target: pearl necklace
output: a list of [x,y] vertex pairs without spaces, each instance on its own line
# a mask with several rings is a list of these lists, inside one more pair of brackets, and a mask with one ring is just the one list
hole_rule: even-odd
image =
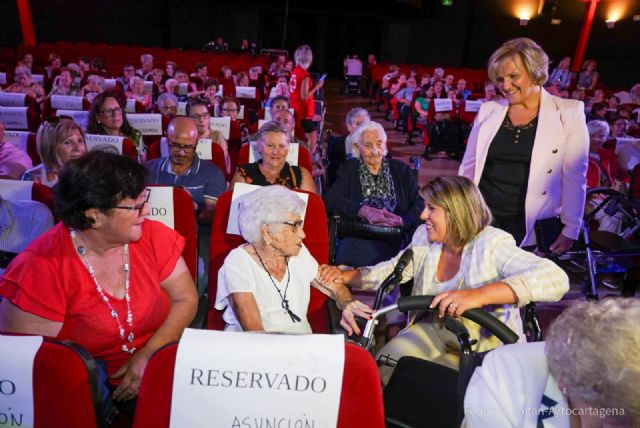
[[[133,344],[134,337],[133,328],[133,315],[131,310],[129,289],[130,287],[130,270],[128,244],[123,245],[124,260],[123,269],[125,276],[124,286],[125,288],[125,299],[127,307],[127,311],[126,324],[128,325],[129,333],[125,340],[125,330],[122,325],[119,318],[118,313],[113,307],[103,289],[99,284],[95,275],[95,271],[93,267],[90,263],[86,255],[87,249],[83,246],[77,246],[77,250],[95,284],[96,289],[102,300],[107,306],[110,311],[110,315],[116,321],[120,338],[123,342],[121,350],[128,354],[132,354],[137,350]],[[70,234],[73,241],[77,244],[77,238],[75,229],[70,229]]]

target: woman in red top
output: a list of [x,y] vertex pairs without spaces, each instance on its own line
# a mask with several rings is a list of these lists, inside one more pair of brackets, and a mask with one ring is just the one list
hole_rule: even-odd
[[11,263],[0,280],[0,331],[42,335],[71,340],[86,348],[96,359],[105,361],[113,399],[125,402],[136,397],[147,362],[153,353],[167,343],[178,339],[194,317],[197,305],[196,288],[181,254],[185,240],[178,233],[157,222],[145,219],[150,210],[147,204],[149,193],[145,188],[145,167],[128,158],[100,151],[94,151],[70,163],[63,171],[54,192],[56,210],[62,221],[35,241]]
[[324,80],[319,81],[314,87],[311,76],[307,71],[311,64],[313,59],[311,48],[307,45],[302,45],[295,50],[294,57],[296,65],[293,71],[290,81],[290,105],[294,109],[296,117],[303,129],[308,143],[308,147],[312,155],[315,151],[317,142],[317,123],[312,120],[315,114],[315,104],[313,94],[323,86]]

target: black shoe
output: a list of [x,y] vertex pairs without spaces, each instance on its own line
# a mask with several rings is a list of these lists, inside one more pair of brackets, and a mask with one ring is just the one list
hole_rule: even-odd
[[428,150],[424,150],[426,151],[422,154],[422,158],[428,161],[431,161],[433,159],[431,155],[429,154]]

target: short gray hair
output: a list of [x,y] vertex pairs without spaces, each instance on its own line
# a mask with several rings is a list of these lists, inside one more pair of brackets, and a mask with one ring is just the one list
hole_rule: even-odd
[[163,106],[166,101],[172,101],[176,106],[178,105],[178,101],[177,97],[173,94],[172,93],[164,92],[158,96],[157,103],[158,107]]
[[297,48],[294,53],[294,58],[296,65],[301,66],[304,68],[308,68],[311,64],[313,59],[312,49],[307,45],[302,45]]
[[268,133],[280,133],[284,134],[287,138],[287,142],[290,143],[290,136],[288,132],[279,122],[275,120],[270,121],[265,123],[261,127],[256,134],[255,140],[262,143]]
[[605,131],[604,132],[607,137],[610,133],[610,129],[609,125],[606,121],[598,120],[592,120],[587,123],[587,125],[589,136],[594,136],[597,132],[601,131]]
[[623,409],[624,413],[610,418],[621,423],[621,426],[639,426],[640,418],[640,361],[637,357],[640,352],[640,301],[632,298],[610,298],[599,302],[584,301],[575,303],[565,310],[552,324],[547,337],[545,350],[552,375],[560,387],[565,389],[568,397],[581,399],[593,407],[601,409]]
[[367,119],[367,121],[370,120],[370,115],[368,111],[366,109],[357,107],[356,108],[352,108],[347,114],[346,119],[346,124],[352,126],[353,126],[357,117],[361,115],[365,115]]
[[258,189],[242,197],[240,201],[238,219],[241,234],[244,240],[251,244],[259,244],[262,240],[262,226],[284,221],[286,221],[288,215],[304,215],[305,203],[294,191],[289,190],[283,186],[277,185],[270,185]]
[[20,74],[24,74],[31,78],[32,76],[31,70],[28,67],[24,66],[17,66],[14,71],[14,75]]
[[548,74],[549,58],[542,48],[535,42],[528,38],[516,38],[506,42],[493,53],[488,62],[488,77],[495,83],[497,83],[498,71],[501,65],[507,60],[516,57],[520,58],[524,66],[526,72],[535,84],[542,85],[548,80]]
[[103,90],[105,89],[106,85],[105,79],[102,77],[98,75],[91,75],[86,79],[89,81],[96,84]]
[[132,86],[136,83],[134,82],[141,81],[144,85],[144,80],[142,77],[135,75],[128,81],[130,87],[134,87]]
[[388,151],[387,146],[387,135],[382,125],[377,122],[373,121],[363,122],[353,133],[352,136],[352,140],[354,144],[353,156],[359,158],[360,156],[358,147],[363,143],[363,136],[364,132],[370,131],[374,131],[378,133],[384,146],[384,152],[385,157]]

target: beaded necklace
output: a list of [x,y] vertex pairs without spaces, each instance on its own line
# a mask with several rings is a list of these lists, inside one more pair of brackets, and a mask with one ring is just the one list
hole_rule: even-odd
[[287,274],[287,280],[285,288],[284,295],[281,291],[277,286],[275,281],[263,261],[260,255],[255,246],[252,246],[262,266],[267,273],[272,283],[279,295],[281,299],[281,305],[283,309],[287,312],[291,319],[293,323],[301,322],[301,318],[297,315],[290,309],[289,302],[286,298],[289,284],[290,282],[290,273],[288,265],[289,258],[287,257],[285,258],[286,262]]
[[[133,315],[131,310],[129,290],[130,286],[130,269],[128,243],[123,246],[124,261],[123,268],[125,275],[124,285],[125,289],[125,298],[127,309],[126,323],[128,326],[129,334],[125,337],[125,330],[122,325],[119,318],[118,313],[111,304],[109,299],[100,285],[97,280],[93,266],[90,263],[86,255],[87,251],[86,247],[78,245],[77,250],[83,261],[85,266],[93,280],[96,286],[96,290],[100,296],[102,301],[106,304],[110,312],[111,317],[116,321],[120,338],[123,342],[121,350],[128,354],[132,354],[137,350],[133,344],[134,337],[133,328]],[[77,238],[75,229],[70,229],[70,234],[74,243],[77,244]]]

